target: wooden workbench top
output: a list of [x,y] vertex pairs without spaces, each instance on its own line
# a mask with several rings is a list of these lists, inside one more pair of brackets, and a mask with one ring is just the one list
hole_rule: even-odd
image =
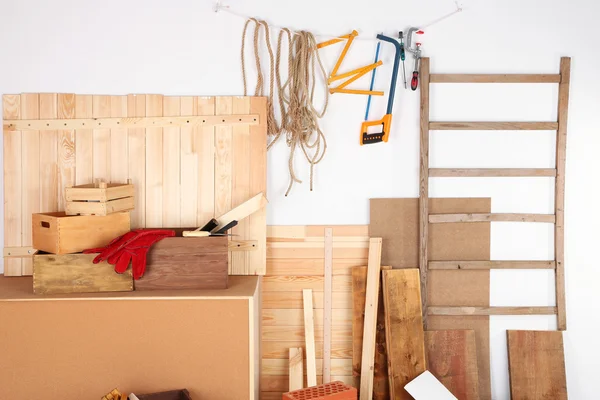
[[255,294],[259,280],[259,276],[229,276],[229,288],[222,290],[165,290],[130,292],[85,293],[46,295],[33,295],[32,277],[5,277],[0,274],[0,301],[49,301],[72,300],[186,300],[193,299],[206,300],[251,299]]

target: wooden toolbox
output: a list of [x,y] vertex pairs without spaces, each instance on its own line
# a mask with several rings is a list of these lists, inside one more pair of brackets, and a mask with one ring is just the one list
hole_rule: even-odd
[[66,204],[65,209],[67,215],[90,215],[105,216],[116,212],[129,211],[134,209],[134,187],[130,180],[127,184],[105,183],[81,185],[68,188],[65,189],[65,194]]
[[86,249],[105,246],[113,239],[130,231],[130,217],[128,212],[118,213],[105,216],[69,216],[62,212],[42,213],[32,215],[32,239],[34,248],[47,253],[60,254],[78,253]]
[[63,255],[45,254],[33,256],[33,290],[35,294],[83,293],[110,292],[133,291],[133,281],[131,269],[122,274],[115,273],[114,266],[104,262],[92,264],[96,254],[67,254]]
[[228,275],[228,236],[198,237],[178,237],[166,238],[154,244],[148,253],[145,275],[140,279],[135,281],[135,290],[186,289],[227,289]]

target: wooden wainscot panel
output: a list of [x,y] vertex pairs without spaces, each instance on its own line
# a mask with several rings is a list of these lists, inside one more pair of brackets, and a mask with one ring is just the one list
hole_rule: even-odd
[[227,289],[228,269],[228,236],[215,236],[213,237],[176,237],[166,238],[154,244],[148,254],[146,270],[144,276],[135,282],[135,290],[187,289]]
[[105,262],[93,264],[94,254],[80,254],[58,255],[43,254],[33,256],[33,290],[35,294],[83,293],[133,291],[133,281],[130,269],[123,274],[116,273],[113,266]]
[[33,247],[38,250],[54,254],[62,254],[77,253],[87,249],[106,246],[112,240],[130,231],[130,215],[126,212],[113,214],[106,216],[68,216],[63,212],[32,214],[32,225]]

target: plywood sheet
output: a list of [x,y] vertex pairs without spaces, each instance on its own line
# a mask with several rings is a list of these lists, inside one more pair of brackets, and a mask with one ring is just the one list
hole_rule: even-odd
[[[398,268],[418,268],[419,235],[418,198],[405,198],[403,199],[371,199],[371,212],[370,235],[383,237],[382,263]],[[456,223],[454,224],[434,224],[429,226],[429,260],[475,260],[484,261],[490,259],[490,223]],[[489,271],[435,271],[428,272],[428,305],[433,306],[489,306]],[[451,329],[471,329],[475,331],[478,354],[480,400],[491,400],[489,333],[489,317],[464,317],[428,316],[428,330]],[[430,213],[483,213],[491,211],[491,200],[487,198],[430,198]]]
[[426,365],[423,324],[421,303],[419,269],[403,269],[383,271],[383,293],[387,351],[388,355],[390,394],[390,400],[410,400],[411,396],[405,391],[404,386],[426,370]]
[[[96,179],[123,182],[129,178],[135,185],[135,208],[132,212],[132,228],[153,227],[164,228],[201,226],[217,214],[225,213],[234,206],[266,190],[266,97],[175,97],[156,95],[109,96],[105,95],[35,94],[5,95],[3,99],[3,115],[5,120],[33,120],[48,119],[89,119],[68,125],[76,129],[42,131],[5,129],[5,198],[14,200],[5,204],[5,247],[31,246],[31,214],[35,212],[52,212],[64,207],[63,191],[67,185],[92,183]],[[217,127],[117,127],[91,126],[92,117],[143,117],[214,115],[232,114],[240,115],[259,115],[253,126],[221,124]],[[230,273],[240,275],[264,275],[266,271],[266,208],[241,222],[234,232],[239,240],[257,240],[258,246],[249,252],[236,252],[230,263]],[[5,259],[7,275],[32,275],[32,257]]]
[[507,331],[511,398],[515,400],[544,399],[564,400],[568,398],[567,394],[563,342],[563,333],[558,331]]
[[439,330],[425,332],[425,339],[428,369],[453,395],[462,400],[479,400],[479,387],[477,363],[477,355],[475,339],[475,332],[471,330]]

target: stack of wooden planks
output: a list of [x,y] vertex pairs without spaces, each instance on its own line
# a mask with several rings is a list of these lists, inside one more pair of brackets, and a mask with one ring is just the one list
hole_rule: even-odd
[[[329,368],[331,381],[340,381],[353,385],[352,355],[352,267],[367,265],[369,239],[367,225],[354,226],[272,226],[267,228],[267,274],[263,277],[262,308],[262,353],[261,400],[282,399],[282,393],[289,391],[289,348],[305,347],[303,305],[303,289],[312,289],[314,318],[317,383],[322,383],[324,372]],[[331,271],[331,299],[325,292],[325,270]],[[324,318],[328,306],[332,307],[329,334],[324,328]],[[323,360],[327,341],[331,342],[329,364]],[[326,247],[326,232],[329,228],[330,234],[331,252]],[[326,263],[326,253],[331,255]]]

